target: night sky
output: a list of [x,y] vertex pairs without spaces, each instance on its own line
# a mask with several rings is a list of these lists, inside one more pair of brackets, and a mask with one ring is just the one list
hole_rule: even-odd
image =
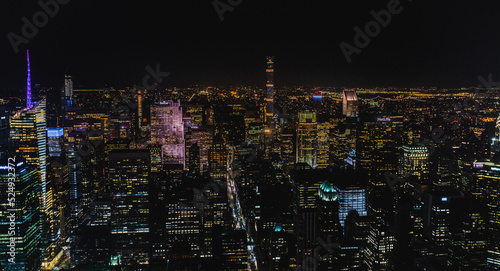
[[34,13],[42,10],[37,1],[15,0],[3,0],[0,19],[1,38],[0,89],[22,89],[25,84],[25,49],[31,49],[33,83],[38,83],[45,87],[61,87],[65,72],[73,75],[76,87],[97,88],[106,84],[120,88],[140,84],[146,74],[145,65],[155,66],[159,63],[162,71],[171,72],[164,86],[184,86],[200,84],[265,86],[265,55],[274,55],[276,60],[276,87],[301,85],[312,86],[365,87],[388,86],[411,87],[419,86],[458,87],[478,85],[477,77],[492,74],[495,81],[500,81],[499,1],[401,1],[402,13],[393,16],[388,26],[381,31],[359,55],[353,53],[351,64],[347,63],[339,47],[341,41],[353,44],[354,27],[364,28],[373,18],[369,11],[386,9],[389,1],[245,0],[232,11],[224,14],[225,19],[221,23],[211,0],[141,1],[71,0],[68,4],[60,6],[59,12],[25,45],[20,45],[20,52],[15,54],[7,37],[9,31],[21,35],[22,17],[26,16],[31,22]]

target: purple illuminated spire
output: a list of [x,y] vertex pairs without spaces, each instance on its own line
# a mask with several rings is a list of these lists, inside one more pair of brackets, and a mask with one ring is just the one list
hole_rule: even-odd
[[27,69],[28,73],[27,82],[27,96],[26,105],[28,109],[32,107],[31,94],[31,80],[30,65],[29,54],[29,50],[27,50]]

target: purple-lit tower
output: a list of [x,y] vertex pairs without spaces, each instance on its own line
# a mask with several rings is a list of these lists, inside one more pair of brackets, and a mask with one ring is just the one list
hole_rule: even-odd
[[29,109],[32,107],[31,92],[31,78],[30,67],[29,50],[27,50],[27,70],[28,74],[27,79],[27,93],[26,108]]
[[182,118],[182,109],[179,101],[176,102],[169,101],[156,104],[151,106],[151,143],[154,144],[161,145],[162,151],[162,164],[182,164],[185,168],[185,153],[184,130],[184,124]]

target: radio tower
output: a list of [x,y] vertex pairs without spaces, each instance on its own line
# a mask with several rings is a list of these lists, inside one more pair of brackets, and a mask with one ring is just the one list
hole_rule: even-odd
[[31,92],[31,78],[30,67],[29,50],[27,50],[27,70],[28,74],[27,79],[27,96],[26,105],[27,109],[30,109],[32,107]]

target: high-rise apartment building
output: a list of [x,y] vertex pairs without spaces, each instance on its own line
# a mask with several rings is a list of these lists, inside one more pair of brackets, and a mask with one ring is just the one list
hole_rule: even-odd
[[267,73],[266,90],[266,99],[267,103],[266,112],[266,119],[269,129],[272,129],[272,124],[274,117],[274,58],[273,56],[270,56],[266,57],[267,62],[266,75]]

